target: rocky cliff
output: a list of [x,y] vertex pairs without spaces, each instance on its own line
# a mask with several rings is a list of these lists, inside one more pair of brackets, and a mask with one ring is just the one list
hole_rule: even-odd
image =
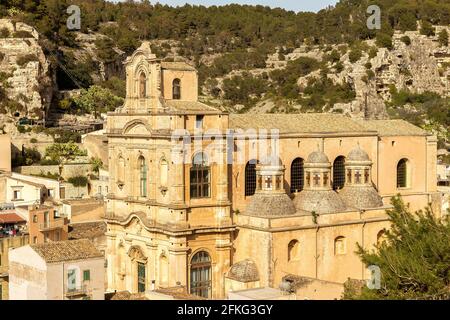
[[0,72],[3,80],[0,84],[6,93],[1,102],[3,111],[0,120],[3,123],[8,122],[8,119],[17,118],[26,116],[30,118],[39,119],[43,118],[50,105],[54,91],[49,62],[38,42],[39,36],[37,32],[29,26],[20,22],[14,23],[6,19],[0,19],[0,28],[1,32],[0,39]]

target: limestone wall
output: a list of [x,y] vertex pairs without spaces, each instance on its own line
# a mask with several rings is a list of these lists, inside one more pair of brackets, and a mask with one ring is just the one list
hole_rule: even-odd
[[[14,168],[14,171],[26,175],[38,175],[42,173],[46,174],[50,172],[52,174],[59,174],[59,165],[34,165],[32,166],[23,166]],[[91,168],[91,165],[87,163],[83,163],[79,164],[68,164],[64,165],[61,176],[66,180],[72,177],[77,176],[81,176],[79,175],[85,176],[87,172],[89,172]]]

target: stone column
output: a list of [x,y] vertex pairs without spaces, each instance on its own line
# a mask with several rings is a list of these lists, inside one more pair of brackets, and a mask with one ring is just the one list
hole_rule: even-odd
[[226,138],[216,141],[217,145],[215,149],[216,154],[217,166],[217,196],[217,200],[219,204],[229,204],[228,193],[228,177],[227,154],[227,143]]
[[215,265],[212,266],[213,275],[212,292],[212,299],[225,299],[225,275],[228,271],[231,265],[231,254],[232,244],[229,238],[229,234],[225,234],[223,235],[219,235],[218,239],[216,239],[216,258]]
[[116,277],[117,271],[117,267],[119,266],[116,266],[117,262],[116,255],[117,257],[116,246],[116,235],[107,233],[106,235],[107,249],[106,253],[107,263],[107,271],[106,269],[107,276],[108,290],[117,290]]
[[169,249],[169,286],[177,286],[177,281],[179,284],[188,288],[187,278],[188,268],[188,263],[187,265],[188,257],[188,249],[186,245],[186,238],[176,238],[170,240],[173,244]]

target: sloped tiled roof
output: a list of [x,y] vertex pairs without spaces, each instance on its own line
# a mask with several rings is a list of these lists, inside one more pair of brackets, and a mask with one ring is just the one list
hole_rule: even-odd
[[24,219],[15,213],[11,213],[1,214],[0,212],[0,224],[18,223],[27,222]]
[[219,112],[219,110],[213,107],[207,105],[203,103],[196,101],[171,100],[166,100],[165,103],[169,108],[174,110],[177,111],[183,111],[202,112],[206,111],[213,112]]
[[72,240],[66,241],[50,242],[42,244],[33,244],[29,246],[48,263],[79,260],[95,258],[100,258],[104,256],[99,250],[97,250],[91,241],[86,239],[79,240]]
[[185,62],[167,62],[163,61],[162,63],[161,61],[161,68],[164,69],[175,70],[192,71],[196,71],[196,69],[192,66],[188,64]]
[[367,132],[371,131],[350,118],[342,115],[330,114],[305,113],[303,114],[230,114],[229,119],[229,127],[233,129],[257,129],[279,129],[281,133],[318,133]]
[[107,229],[105,221],[96,221],[94,222],[86,222],[74,223],[70,224],[69,229],[69,239],[93,239],[99,237],[104,236]]
[[377,131],[380,136],[402,136],[415,135],[424,136],[429,134],[424,130],[404,120],[355,120],[368,130],[372,130]]

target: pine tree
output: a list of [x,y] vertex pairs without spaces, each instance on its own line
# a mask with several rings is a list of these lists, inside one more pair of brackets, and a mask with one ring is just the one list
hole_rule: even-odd
[[374,265],[379,267],[381,271],[381,290],[371,290],[365,287],[359,292],[352,286],[346,286],[343,299],[426,299],[433,300],[450,299],[450,223],[449,215],[441,219],[435,217],[430,208],[412,214],[409,208],[398,196],[392,199],[393,209],[386,211],[392,222],[392,228],[386,232],[386,240],[377,247],[376,251],[368,251],[359,246],[358,253],[366,266]]

